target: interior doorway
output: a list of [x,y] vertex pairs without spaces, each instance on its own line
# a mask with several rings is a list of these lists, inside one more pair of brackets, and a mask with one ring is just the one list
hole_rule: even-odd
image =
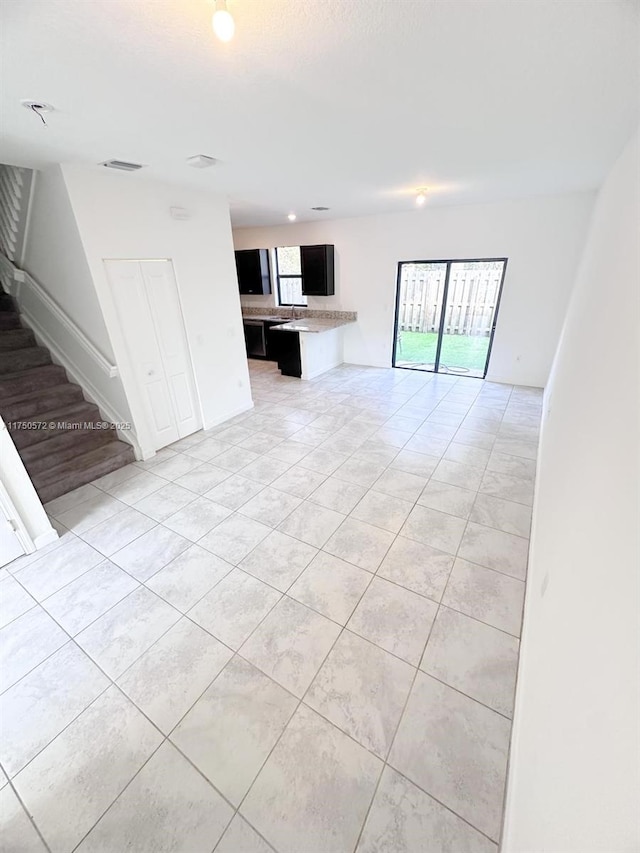
[[202,420],[177,286],[171,260],[105,260],[106,269],[130,363],[136,378],[139,394],[147,416],[147,424],[157,450],[201,428]]
[[394,332],[393,367],[484,378],[487,372],[508,258],[489,258],[399,262],[398,269]]

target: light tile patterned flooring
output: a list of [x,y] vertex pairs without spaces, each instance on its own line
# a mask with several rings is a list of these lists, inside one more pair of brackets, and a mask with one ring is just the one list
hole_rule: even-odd
[[187,437],[146,463],[136,463],[52,502],[47,508],[62,533],[55,545],[10,564],[0,580],[2,621],[1,745],[3,850],[103,853],[212,853],[439,853],[495,853],[499,841],[526,568],[541,400],[540,391],[453,377],[343,365],[310,384],[280,376],[270,363],[251,363],[255,409],[215,429]]

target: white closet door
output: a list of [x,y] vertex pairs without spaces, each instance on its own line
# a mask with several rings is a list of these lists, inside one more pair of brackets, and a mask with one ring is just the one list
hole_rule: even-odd
[[197,397],[179,297],[171,261],[142,261],[140,265],[146,286],[146,292],[154,323],[158,343],[179,435],[183,437],[198,430],[201,425]]
[[127,261],[105,261],[114,301],[131,363],[147,415],[148,426],[153,436],[156,450],[178,440],[181,436],[178,429],[153,320],[148,300],[140,263]]

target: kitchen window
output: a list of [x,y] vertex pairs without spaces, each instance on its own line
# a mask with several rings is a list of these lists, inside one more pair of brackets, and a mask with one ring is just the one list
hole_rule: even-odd
[[301,255],[299,246],[275,248],[277,295],[278,304],[282,306],[307,306],[307,296],[302,294]]

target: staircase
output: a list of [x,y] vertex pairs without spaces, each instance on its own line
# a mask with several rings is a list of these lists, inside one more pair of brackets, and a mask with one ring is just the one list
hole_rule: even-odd
[[[61,366],[53,364],[49,351],[38,345],[32,331],[22,327],[13,297],[0,290],[0,412],[41,500],[44,503],[134,461],[133,446],[118,439],[115,428],[96,429],[91,426],[104,423],[97,406],[86,401],[79,386],[70,382]],[[56,424],[51,428],[35,428],[39,424],[47,425]]]
[[13,261],[20,256],[24,243],[29,196],[33,179],[33,171],[0,163],[0,251],[9,259]]

